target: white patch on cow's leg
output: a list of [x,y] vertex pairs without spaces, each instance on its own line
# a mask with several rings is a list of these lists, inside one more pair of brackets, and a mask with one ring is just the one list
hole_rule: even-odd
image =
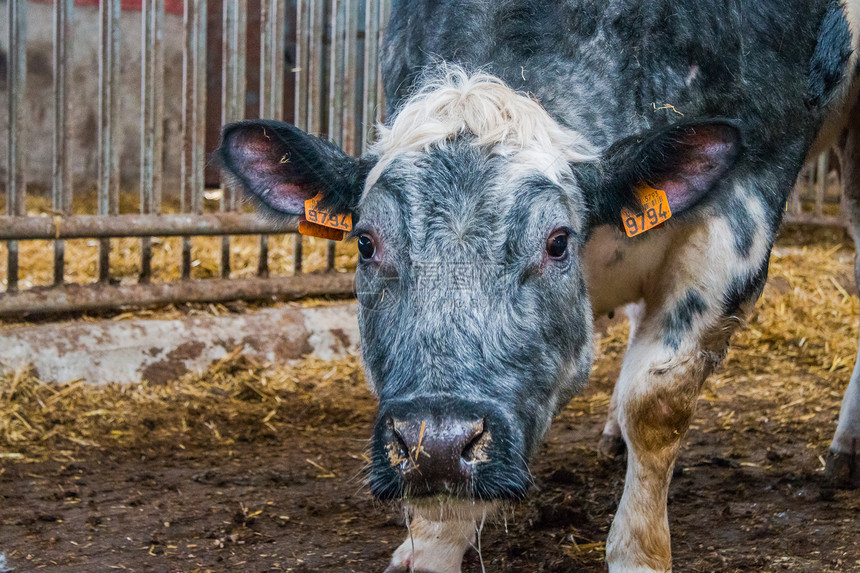
[[[740,256],[734,246],[736,237],[727,218],[714,216],[694,226],[678,229],[678,238],[643,292],[645,308],[633,338],[629,343],[616,389],[617,418],[628,449],[628,461],[624,491],[607,540],[607,560],[610,573],[647,572],[666,572],[672,569],[670,536],[666,503],[668,489],[676,457],[693,415],[701,386],[707,376],[724,356],[731,334],[741,323],[757,293],[756,282],[769,251],[768,238],[760,225],[753,228],[748,256]],[[752,221],[760,222],[758,204],[745,201]]]
[[410,522],[410,534],[394,553],[391,563],[384,573],[406,573],[412,571],[426,573],[460,573],[463,558],[468,548],[474,545],[476,537],[476,522],[469,520],[454,520],[442,522],[430,521],[419,515],[415,515]]
[[[619,458],[626,452],[626,447],[617,416],[617,393],[613,391],[606,422],[598,446],[598,453],[607,458]],[[628,318],[629,325],[628,348],[631,343],[644,311],[644,305],[641,301],[625,305],[624,310]]]
[[843,486],[855,486],[860,485],[860,354],[843,399],[837,429],[831,444],[826,470],[827,477],[836,485]]
[[[671,571],[671,553],[666,498],[673,465],[680,443],[680,439],[692,414],[695,397],[689,390],[687,367],[682,363],[671,366],[673,358],[660,341],[636,340],[628,349],[616,391],[618,403],[618,419],[629,448],[624,492],[607,540],[607,561],[611,573],[638,571],[653,573]],[[668,368],[664,373],[660,362]]]

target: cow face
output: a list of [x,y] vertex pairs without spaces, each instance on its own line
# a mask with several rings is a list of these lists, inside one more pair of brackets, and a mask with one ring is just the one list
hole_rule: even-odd
[[685,123],[617,143],[597,161],[553,122],[537,104],[493,81],[484,94],[473,85],[454,85],[454,105],[446,105],[440,86],[420,92],[407,104],[367,157],[354,160],[333,146],[285,124],[258,121],[224,127],[221,163],[254,196],[279,214],[301,215],[304,201],[320,193],[329,210],[352,213],[360,257],[355,278],[366,376],[381,405],[372,441],[371,491],[380,499],[404,499],[421,506],[441,497],[488,501],[520,498],[530,486],[528,462],[556,413],[586,382],[592,358],[592,315],[579,252],[596,224],[621,225],[620,208],[634,203],[633,187],[643,182],[666,191],[675,217],[695,205],[734,162],[740,149],[738,131],[727,121]]

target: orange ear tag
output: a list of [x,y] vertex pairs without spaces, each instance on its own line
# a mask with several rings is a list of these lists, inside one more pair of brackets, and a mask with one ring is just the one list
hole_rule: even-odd
[[312,236],[334,240],[342,240],[344,232],[352,231],[352,214],[338,214],[319,207],[319,203],[322,196],[319,194],[313,198],[305,201],[305,218],[299,222],[299,232],[304,235]]
[[622,208],[621,212],[624,229],[629,238],[636,236],[662,224],[672,216],[665,191],[652,188],[644,183],[635,190],[641,205],[641,212],[635,213],[626,208]]

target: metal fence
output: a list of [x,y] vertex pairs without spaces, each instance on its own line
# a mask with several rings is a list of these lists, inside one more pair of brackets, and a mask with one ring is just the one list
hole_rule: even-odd
[[[259,117],[283,119],[285,85],[295,93],[294,122],[303,129],[329,137],[353,155],[361,152],[374,123],[381,119],[383,96],[377,68],[379,45],[391,0],[185,0],[183,5],[182,93],[163,93],[165,0],[141,0],[141,68],[120,72],[120,0],[99,1],[97,210],[93,213],[77,214],[71,210],[74,191],[69,171],[70,143],[69,72],[74,48],[72,18],[75,0],[53,0],[53,132],[51,216],[28,216],[25,207],[27,188],[24,169],[27,153],[24,143],[28,120],[24,113],[27,90],[27,1],[7,0],[8,52],[6,75],[8,110],[6,198],[7,216],[0,216],[0,238],[7,246],[6,290],[0,296],[0,316],[39,312],[83,311],[184,302],[217,301],[351,293],[352,273],[303,274],[302,236],[296,234],[292,276],[269,276],[269,235],[297,232],[295,224],[264,220],[242,210],[237,191],[222,183],[218,212],[204,212],[207,111],[207,66],[216,38],[206,37],[214,8],[221,11],[221,123],[245,118],[248,51],[248,17],[259,18]],[[120,164],[118,158],[118,92],[125,73],[141,74],[139,213],[120,213]],[[182,98],[182,150],[178,212],[163,213],[164,98]],[[53,285],[28,288],[19,286],[19,240],[41,240],[53,242]],[[96,283],[71,285],[65,281],[65,240],[79,238],[97,239],[99,252]],[[136,284],[119,284],[111,278],[111,238],[140,238],[140,273]],[[181,237],[180,280],[152,282],[152,242],[154,237]],[[192,280],[191,237],[221,235],[220,278]],[[232,235],[260,235],[257,277],[231,279],[230,252]],[[296,65],[289,71],[284,58],[294,37]],[[334,243],[328,245],[327,270],[334,271]]]
[[[371,127],[382,118],[383,94],[377,64],[381,37],[390,9],[390,0],[167,0],[173,10],[181,5],[183,28],[181,93],[165,93],[163,80],[165,67],[164,44],[165,0],[140,0],[141,18],[140,67],[122,72],[119,49],[121,0],[100,0],[97,11],[100,19],[98,59],[97,206],[92,213],[76,214],[72,209],[74,193],[69,166],[71,153],[69,90],[73,45],[75,0],[53,0],[53,120],[50,216],[28,216],[25,206],[27,187],[25,176],[27,118],[24,111],[27,94],[27,1],[6,0],[7,38],[6,86],[8,99],[7,168],[5,187],[7,216],[0,216],[0,239],[7,247],[5,290],[0,296],[0,316],[42,312],[86,311],[159,304],[351,293],[352,273],[303,274],[302,236],[295,234],[292,275],[269,276],[269,235],[297,232],[293,223],[277,223],[242,211],[237,190],[222,184],[217,212],[205,210],[207,127],[212,127],[211,104],[207,115],[207,96],[221,99],[219,124],[244,118],[247,111],[247,92],[249,52],[248,16],[259,22],[258,116],[283,120],[286,88],[295,104],[288,119],[306,131],[327,136],[354,156],[372,139]],[[117,146],[119,85],[132,73],[141,75],[139,212],[120,214],[120,165]],[[841,224],[838,190],[834,196],[829,153],[805,170],[787,207],[788,221],[818,224]],[[179,199],[179,208],[167,213],[161,206],[164,193],[164,100],[182,98],[180,188],[167,190]],[[39,240],[53,243],[53,285],[25,288],[19,283],[19,241]],[[65,241],[82,237],[98,241],[98,263],[93,284],[68,284]],[[111,239],[140,238],[140,271],[135,284],[117,284],[111,274]],[[163,282],[152,281],[152,243],[154,237],[181,237],[178,280]],[[221,236],[219,278],[192,279],[192,237]],[[231,235],[260,235],[255,278],[231,277]],[[220,54],[220,94],[212,94],[207,71]],[[326,269],[335,270],[335,245],[328,244]],[[210,37],[214,16],[221,37]],[[295,54],[292,69],[287,69],[286,52]]]
[[842,214],[841,200],[842,196],[841,165],[835,150],[831,150],[820,155],[803,169],[787,205],[785,220],[790,223],[809,224],[823,226],[845,226],[846,222]]

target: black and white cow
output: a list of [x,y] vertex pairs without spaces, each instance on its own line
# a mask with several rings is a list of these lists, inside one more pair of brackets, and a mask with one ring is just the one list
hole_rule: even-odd
[[[501,502],[521,498],[530,487],[529,461],[556,414],[587,381],[592,360],[592,315],[633,303],[632,332],[600,448],[607,452],[628,451],[625,488],[606,546],[610,572],[660,572],[672,570],[666,500],[673,465],[705,378],[724,357],[729,340],[763,289],[771,247],[791,188],[806,158],[838,138],[856,100],[858,0],[404,0],[394,3],[382,57],[390,117],[367,156],[353,159],[332,145],[286,124],[256,120],[226,126],[220,155],[225,169],[267,206],[284,215],[301,215],[304,201],[319,193],[328,209],[353,215],[360,257],[356,276],[365,371],[381,406],[372,444],[371,490],[377,498],[406,501],[412,516],[411,536],[395,553],[389,571],[456,572],[480,522]],[[854,371],[829,459],[832,475],[856,480],[860,427],[860,374]],[[645,185],[665,192],[671,219],[631,239],[628,213],[642,211],[635,191]],[[860,230],[860,182],[856,114],[845,142],[847,194],[853,230]],[[657,211],[633,219],[657,223]]]

